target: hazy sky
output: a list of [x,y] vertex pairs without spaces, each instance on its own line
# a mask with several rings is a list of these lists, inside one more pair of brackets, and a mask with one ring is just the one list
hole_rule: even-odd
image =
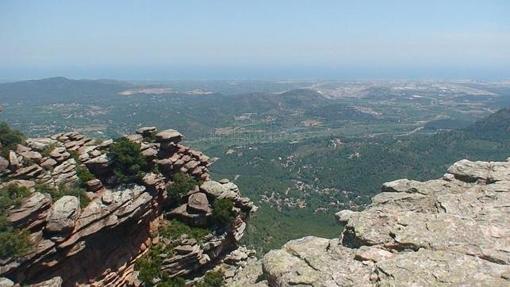
[[71,77],[134,79],[265,79],[320,78],[359,79],[374,78],[510,78],[510,1],[429,0],[373,1],[270,0],[148,1],[44,1],[0,0],[0,79],[38,78],[61,75]]

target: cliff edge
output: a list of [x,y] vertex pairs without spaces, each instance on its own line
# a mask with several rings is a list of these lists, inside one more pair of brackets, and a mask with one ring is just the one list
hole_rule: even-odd
[[461,160],[451,166],[442,178],[423,182],[403,179],[385,183],[382,188],[382,192],[374,197],[371,204],[366,210],[359,212],[344,210],[337,213],[337,218],[345,227],[339,239],[331,239],[308,237],[288,242],[281,249],[271,251],[260,261],[253,261],[235,277],[230,286],[269,286],[273,287],[296,286],[510,286],[510,162],[476,162]]
[[136,134],[127,135],[117,140],[97,141],[75,132],[63,133],[46,138],[34,138],[21,141],[21,136],[7,128],[0,146],[0,182],[1,226],[0,286],[123,286],[160,285],[183,286],[203,277],[204,273],[214,268],[219,270],[214,276],[224,276],[235,273],[236,267],[253,254],[245,248],[239,248],[238,242],[243,235],[249,214],[256,208],[249,199],[241,196],[238,187],[228,180],[213,181],[208,174],[209,158],[200,152],[179,143],[183,136],[175,130],[157,131],[155,127],[145,127],[138,130]]

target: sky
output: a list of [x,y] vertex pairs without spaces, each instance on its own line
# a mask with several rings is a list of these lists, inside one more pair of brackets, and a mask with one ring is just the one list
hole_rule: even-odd
[[357,1],[327,0],[222,0],[140,1],[124,0],[94,1],[52,1],[0,0],[0,79],[11,80],[64,76],[74,78],[105,78],[131,80],[139,80],[302,79],[510,79],[510,0],[429,0],[425,1],[405,0],[361,0]]

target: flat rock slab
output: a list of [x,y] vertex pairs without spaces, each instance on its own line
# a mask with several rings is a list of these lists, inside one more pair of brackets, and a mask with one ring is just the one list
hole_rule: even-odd
[[181,141],[183,137],[182,134],[175,130],[171,129],[166,129],[168,130],[164,130],[156,134],[155,138],[157,142],[166,143],[172,142],[173,143],[177,143]]
[[[474,162],[463,160],[451,166],[444,178],[422,182],[404,179],[383,184],[382,192],[374,197],[370,206],[363,211],[357,212],[345,210],[337,213],[337,219],[346,226],[339,239],[330,240],[316,237],[307,237],[289,242],[280,249],[271,251],[265,255],[262,261],[263,278],[267,278],[269,287],[300,286],[328,287],[351,286],[510,286],[510,162]],[[211,184],[207,189],[217,194],[221,194],[219,186]]]

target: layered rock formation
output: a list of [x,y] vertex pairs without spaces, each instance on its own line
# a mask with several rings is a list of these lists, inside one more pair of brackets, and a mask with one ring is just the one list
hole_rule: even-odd
[[307,237],[289,242],[280,249],[271,251],[260,261],[251,263],[237,274],[230,286],[395,286],[510,286],[510,162],[474,162],[463,160],[452,165],[441,179],[420,182],[406,179],[390,182],[383,185],[382,192],[372,199],[372,203],[366,210],[359,212],[344,210],[337,214],[339,220],[345,227],[339,239],[332,240],[315,237]]
[[[106,152],[113,141],[95,141],[75,132],[58,134],[48,138],[28,139],[24,145],[19,145],[15,151],[10,151],[8,159],[0,158],[0,172],[2,187],[13,184],[26,187],[32,192],[18,207],[9,209],[7,219],[13,227],[29,231],[33,248],[24,256],[0,260],[0,275],[3,286],[9,286],[10,282],[40,286],[137,286],[141,284],[134,269],[135,261],[148,251],[152,245],[160,240],[157,234],[158,227],[167,213],[180,216],[179,210],[183,209],[182,216],[207,224],[212,202],[221,195],[210,192],[209,186],[215,186],[220,194],[228,194],[234,203],[235,219],[232,223],[210,233],[202,244],[182,237],[175,247],[177,252],[165,259],[165,271],[170,277],[202,272],[204,268],[211,268],[231,252],[236,250],[246,224],[245,220],[254,207],[249,199],[241,197],[236,185],[227,181],[218,182],[210,180],[208,172],[209,158],[201,153],[178,143],[183,136],[174,130],[157,131],[154,127],[138,129],[137,134],[125,136],[129,140],[140,144],[142,155],[148,163],[157,167],[155,171],[145,174],[140,184],[118,185]],[[54,201],[48,192],[35,192],[37,186],[59,187],[76,185],[79,180],[77,172],[81,168],[87,169],[96,177],[85,184],[87,191],[84,196],[65,195]],[[202,182],[202,186],[177,199],[169,198],[167,189],[173,185],[173,176],[178,172],[186,174]]]

